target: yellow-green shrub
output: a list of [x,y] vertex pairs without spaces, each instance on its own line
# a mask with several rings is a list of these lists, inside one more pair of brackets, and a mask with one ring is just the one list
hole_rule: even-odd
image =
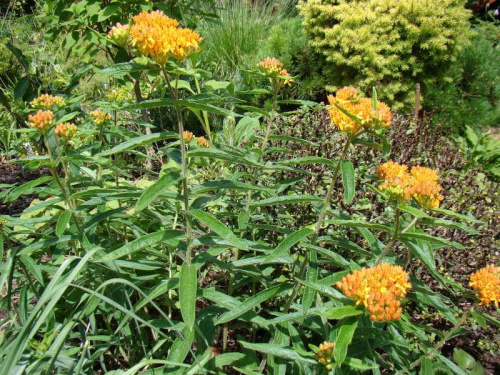
[[361,90],[370,91],[372,86],[376,86],[382,98],[390,102],[397,108],[412,104],[416,83],[428,84],[437,80],[450,79],[446,76],[448,68],[455,61],[463,43],[467,40],[469,11],[464,8],[465,0],[444,0],[440,1],[420,0],[401,1],[397,0],[301,0],[299,8],[304,18],[304,28],[312,47],[327,60],[324,71],[328,84],[327,89],[332,90],[355,83]]

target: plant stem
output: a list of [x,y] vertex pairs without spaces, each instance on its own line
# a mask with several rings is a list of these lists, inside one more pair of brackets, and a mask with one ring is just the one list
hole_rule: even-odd
[[[475,306],[474,305],[462,315],[461,319],[457,321],[457,322],[445,335],[439,342],[439,343],[430,350],[425,356],[426,357],[432,360],[434,357],[437,351],[439,351],[444,345],[460,327],[464,324],[466,320],[473,311]],[[409,368],[410,370],[413,369],[421,363],[421,359],[418,359],[411,364]],[[396,375],[401,373],[399,371]]]
[[385,257],[397,240],[399,235],[400,219],[400,212],[398,208],[396,208],[395,211],[395,226],[394,233],[392,237],[375,262],[375,266],[379,264],[381,260]]
[[189,206],[188,185],[187,181],[188,179],[188,172],[186,158],[186,147],[183,134],[184,133],[184,129],[182,117],[182,111],[179,105],[178,98],[178,85],[177,87],[178,78],[177,76],[175,89],[173,88],[168,74],[166,70],[162,69],[164,75],[170,91],[173,97],[176,112],[178,121],[178,130],[179,134],[181,151],[182,177],[182,181],[183,189],[182,193],[184,200],[184,208],[186,219],[186,241],[187,245],[186,254],[186,264],[190,266],[192,257],[191,250],[191,246],[192,230]]
[[[211,133],[209,120],[207,111],[202,111],[203,118],[204,122],[203,127],[209,139],[210,143],[212,143],[212,135]],[[195,74],[194,78],[196,87],[198,94],[201,94],[201,90],[198,79]]]

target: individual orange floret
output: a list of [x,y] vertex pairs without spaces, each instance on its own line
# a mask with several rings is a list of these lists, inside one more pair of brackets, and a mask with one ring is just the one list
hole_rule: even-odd
[[426,167],[415,166],[411,170],[412,183],[405,189],[405,198],[408,199],[412,198],[424,208],[438,208],[441,202],[444,198],[440,193],[442,188],[438,183],[439,176],[437,171]]
[[190,142],[194,139],[194,134],[192,132],[188,131],[184,131],[183,134],[184,141],[189,143]]
[[170,58],[174,58],[180,61],[186,58],[191,52],[199,49],[199,44],[202,39],[199,34],[190,29],[178,28],[178,21],[168,17],[161,11],[154,11],[150,12],[142,12],[133,18],[133,23],[130,29],[130,45],[135,48],[143,55],[149,57],[159,64],[164,65]]
[[[351,135],[354,135],[364,129],[373,129],[386,128],[390,126],[392,121],[392,114],[390,108],[383,102],[377,101],[377,108],[373,108],[373,103],[371,99],[360,97],[357,90],[351,87],[345,87],[337,91],[336,96],[330,95],[327,97],[330,105],[328,109],[331,118],[331,122],[341,130]],[[343,111],[357,117],[359,121],[357,121]],[[341,107],[344,111],[338,108]]]
[[197,139],[196,137],[196,142],[198,145],[199,146],[205,148],[209,148],[210,146],[209,142],[203,137],[198,137]]
[[67,138],[71,138],[72,137],[76,134],[77,130],[78,129],[76,125],[72,123],[62,123],[57,125],[54,131],[55,134],[61,137]]
[[408,280],[408,274],[399,266],[394,266],[384,263],[376,266],[355,271],[347,276],[343,277],[342,281],[335,283],[336,287],[342,290],[347,297],[355,301],[357,305],[363,304],[366,309],[370,314],[371,321],[385,321],[398,320],[402,312],[401,304],[400,300],[406,296],[407,291],[411,289],[411,285]]
[[46,131],[52,126],[55,116],[53,112],[49,110],[38,110],[35,115],[29,115],[28,117],[29,123],[28,121],[29,126],[36,128],[40,131]]
[[336,343],[325,341],[319,345],[319,351],[315,354],[315,358],[320,364],[325,365],[328,370],[332,369],[333,353],[333,352],[335,344]]
[[491,264],[479,270],[471,275],[469,285],[471,287],[476,291],[481,304],[486,306],[493,302],[498,309],[500,300],[500,267]]
[[96,124],[100,126],[110,121],[111,121],[112,118],[110,114],[101,110],[96,110],[92,112],[90,112],[90,115],[92,119]]
[[284,85],[289,85],[293,82],[293,78],[286,69],[284,69],[282,62],[275,58],[268,57],[257,64],[258,68],[265,74],[269,75],[271,82],[274,86],[280,87]]
[[392,197],[400,201],[406,200],[404,194],[406,187],[410,185],[412,178],[406,165],[401,165],[392,161],[388,161],[377,168],[378,179],[383,182],[377,187],[383,191],[387,192]]
[[130,31],[130,25],[126,24],[127,25],[122,25],[121,23],[117,23],[109,32],[108,35],[117,45],[124,47],[128,44]]

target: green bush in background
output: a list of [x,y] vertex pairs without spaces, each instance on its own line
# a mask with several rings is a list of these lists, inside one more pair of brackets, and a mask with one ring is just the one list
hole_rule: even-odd
[[416,82],[426,85],[441,81],[449,81],[448,69],[456,60],[463,44],[467,41],[464,37],[469,27],[468,20],[470,12],[464,8],[465,0],[444,0],[439,2],[426,0],[401,1],[397,0],[363,0],[359,1],[343,0],[302,0],[299,4],[300,13],[305,17],[304,26],[310,44],[318,54],[322,55],[326,63],[324,67],[324,78],[330,91],[343,86],[356,85],[367,93],[375,85],[379,91],[380,97],[392,104],[395,109],[412,106],[414,102],[414,94]]
[[460,53],[457,64],[452,69],[453,83],[440,83],[427,87],[425,94],[427,107],[436,112],[434,119],[444,125],[452,128],[459,133],[463,133],[468,125],[476,130],[497,126],[500,122],[500,30],[494,25],[485,23],[475,28],[471,40],[471,44]]

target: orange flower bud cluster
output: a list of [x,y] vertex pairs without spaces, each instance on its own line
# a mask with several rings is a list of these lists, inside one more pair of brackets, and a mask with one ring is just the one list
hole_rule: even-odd
[[133,22],[131,26],[118,24],[109,31],[109,37],[113,39],[116,43],[123,46],[127,44],[132,48],[136,49],[139,53],[152,59],[159,64],[163,65],[171,58],[181,61],[187,57],[191,52],[199,49],[199,45],[202,40],[199,34],[190,29],[178,27],[179,23],[175,20],[168,17],[160,10],[148,12],[142,12],[133,17]]
[[394,266],[384,263],[373,267],[357,270],[350,274],[342,278],[342,281],[336,283],[336,287],[342,290],[346,297],[356,301],[356,305],[363,304],[370,315],[371,321],[385,321],[398,320],[402,312],[401,303],[401,299],[406,296],[407,291],[411,289],[411,285],[408,280],[408,274],[399,266]]
[[38,110],[35,115],[29,115],[28,118],[29,122],[29,126],[36,128],[40,131],[47,131],[52,125],[54,121],[55,117],[54,113],[49,110]]
[[63,97],[58,96],[54,96],[47,94],[42,94],[42,95],[36,98],[30,103],[32,107],[37,108],[50,109],[55,106],[58,107],[63,107],[67,104],[66,103]]
[[336,343],[325,341],[319,345],[319,351],[315,354],[315,358],[320,364],[325,365],[325,366],[327,370],[331,370],[333,367],[332,363],[333,359],[333,352],[335,344]]
[[[356,134],[363,129],[377,129],[390,127],[392,120],[392,113],[389,106],[382,102],[378,101],[376,110],[373,106],[372,100],[368,98],[360,97],[358,91],[351,87],[345,87],[337,91],[336,96],[329,95],[328,100],[330,104],[328,108],[331,119],[331,123],[337,126],[340,130],[352,135]],[[361,122],[356,121],[336,106],[339,106],[350,114],[356,116]]]
[[500,267],[491,264],[479,270],[471,275],[469,285],[471,287],[476,291],[481,304],[486,306],[493,302],[498,309],[500,300]]
[[116,44],[122,47],[125,47],[128,43],[129,39],[130,27],[129,25],[122,25],[121,23],[117,23],[109,32],[108,35]]
[[77,126],[75,124],[71,123],[61,123],[56,126],[55,130],[55,134],[61,137],[67,138],[71,138],[72,137],[76,134],[77,130]]
[[439,176],[437,171],[425,167],[415,166],[408,173],[408,166],[389,161],[379,166],[377,170],[379,180],[384,181],[379,185],[379,189],[388,192],[390,196],[397,199],[400,203],[412,199],[412,198],[424,208],[437,208],[444,198],[440,193],[442,188],[438,183]]
[[196,142],[198,145],[199,146],[205,148],[209,148],[210,146],[209,142],[203,137],[198,137],[197,139],[196,137]]
[[190,142],[194,139],[194,134],[192,132],[188,131],[184,131],[183,134],[184,141],[189,143]]
[[92,112],[90,112],[90,115],[92,119],[96,124],[100,126],[108,122],[112,119],[111,115],[101,110],[96,110]]
[[264,73],[270,76],[271,83],[278,86],[287,85],[291,85],[293,79],[286,69],[284,69],[283,65],[279,60],[275,58],[268,57],[257,64],[258,68]]

